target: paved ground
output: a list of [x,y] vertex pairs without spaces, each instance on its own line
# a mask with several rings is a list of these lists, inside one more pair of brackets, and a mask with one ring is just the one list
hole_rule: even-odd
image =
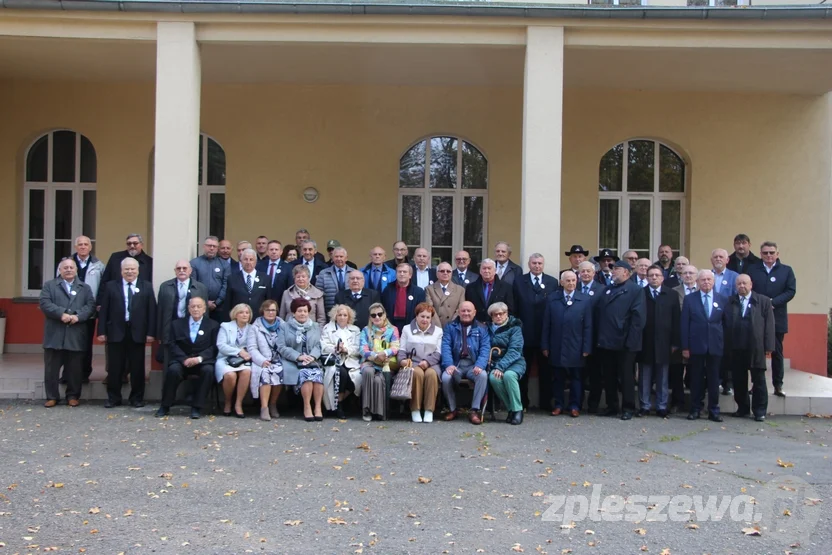
[[[416,425],[405,421],[367,424],[358,419],[308,424],[298,417],[285,417],[271,423],[220,417],[190,421],[178,407],[168,419],[154,419],[153,408],[104,410],[101,405],[46,410],[35,404],[8,401],[0,405],[0,487],[0,554],[53,551],[95,554],[138,553],[416,553],[584,553],[761,554],[765,553],[828,554],[832,551],[832,459],[832,420],[789,417],[770,419],[765,424],[727,419],[723,425],[652,417],[625,422],[597,417],[568,418],[531,415],[520,428],[497,422],[475,427],[464,421]],[[639,500],[635,495],[704,496],[754,496],[757,504],[734,504],[746,514],[711,522],[687,512],[685,505],[672,513],[683,520],[657,521],[671,513],[657,498]],[[567,498],[565,507],[546,512],[557,495],[592,496],[594,490],[598,498],[585,520],[575,516],[581,501]],[[760,536],[746,536],[741,530],[755,525],[743,519],[760,510]],[[627,521],[611,521],[625,496]]]

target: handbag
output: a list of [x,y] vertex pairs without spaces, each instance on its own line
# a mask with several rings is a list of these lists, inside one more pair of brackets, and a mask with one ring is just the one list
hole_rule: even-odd
[[401,367],[394,377],[390,392],[390,400],[403,401],[410,400],[412,395],[412,384],[413,376],[412,359],[415,353],[413,349],[407,363]]
[[231,356],[226,359],[226,365],[233,368],[237,368],[245,364],[246,364],[246,360],[242,357],[238,356]]

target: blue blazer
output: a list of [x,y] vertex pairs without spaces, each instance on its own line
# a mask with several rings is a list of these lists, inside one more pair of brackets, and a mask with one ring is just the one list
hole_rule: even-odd
[[542,325],[541,350],[548,351],[549,355],[549,364],[556,367],[571,368],[583,367],[585,363],[584,353],[591,353],[593,340],[593,326],[592,317],[594,304],[591,297],[583,294],[576,290],[572,298],[572,306],[567,306],[563,293],[560,289],[558,292],[550,296],[545,308]]
[[720,294],[729,298],[736,295],[736,280],[738,276],[738,273],[732,270],[726,268],[723,276],[718,285],[715,281],[714,289],[716,292],[718,286]]
[[378,287],[373,287],[372,278],[372,263],[365,266],[361,271],[364,273],[365,279],[365,287],[368,289],[372,289],[378,291],[380,295],[388,286],[396,281],[396,270],[384,264],[381,269],[381,275]]
[[723,356],[725,349],[725,337],[724,330],[729,329],[728,322],[729,313],[727,309],[729,298],[711,290],[711,310],[710,319],[706,315],[701,292],[698,291],[684,297],[681,320],[681,336],[682,350],[689,350],[691,355],[710,355]]

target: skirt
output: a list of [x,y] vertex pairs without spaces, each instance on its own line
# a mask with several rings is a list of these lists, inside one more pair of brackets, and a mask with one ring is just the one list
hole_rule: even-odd
[[262,369],[260,377],[260,385],[278,386],[283,384],[283,370],[282,366],[277,365],[273,365],[267,369]]
[[323,384],[323,370],[320,368],[303,368],[299,370],[298,383],[295,387],[295,391],[296,393],[300,392],[302,384],[309,382]]

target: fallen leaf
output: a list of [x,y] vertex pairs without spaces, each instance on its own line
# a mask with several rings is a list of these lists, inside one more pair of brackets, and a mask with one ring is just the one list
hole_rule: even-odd
[[669,548],[665,548],[661,551],[660,555],[671,555]]
[[123,515],[124,517],[128,517],[133,515],[134,514],[132,509],[127,509]]
[[487,520],[496,520],[496,518],[490,515],[486,514],[485,513],[482,517],[482,519]]
[[382,480],[382,476],[379,474],[377,474],[372,477],[372,480],[377,481]]
[[749,527],[747,528],[743,528],[742,531],[746,536],[761,536],[761,534],[760,530],[756,528]]
[[559,525],[561,529],[574,529],[576,525],[575,524],[574,522],[569,522],[571,523]]
[[639,535],[642,536],[646,535],[647,531],[646,529],[640,528],[636,528],[638,529],[634,529],[634,532]]
[[592,530],[589,529],[585,531],[586,536],[587,535],[593,535],[596,533]]
[[687,529],[690,529],[695,530],[700,528],[699,525],[698,525],[694,523],[689,523],[685,525],[686,530]]
[[167,472],[160,474],[159,477],[164,479],[169,480],[173,477],[173,474],[169,472]]
[[289,526],[297,526],[301,524],[303,522],[300,520],[288,520],[283,522],[283,524]]
[[692,486],[687,484],[683,484],[681,487],[685,489],[692,489]]
[[338,517],[329,517],[327,520],[328,524],[345,525],[348,524],[342,518]]
[[779,467],[786,468],[790,468],[794,467],[794,463],[782,461],[779,457],[777,460],[777,464]]
[[513,545],[511,549],[516,552],[524,552],[524,550],[521,545],[522,544],[517,543]]
[[99,514],[100,512],[100,508],[96,507],[94,507],[89,509],[89,514]]
[[366,451],[370,451],[370,448],[367,442],[362,442],[361,444],[355,447],[355,449],[358,449]]
[[718,465],[721,463],[718,461],[712,461],[704,460],[704,459],[700,461],[702,463],[712,465]]
[[226,492],[225,491],[224,496],[231,496],[237,493],[237,490],[230,490]]
[[532,493],[532,496],[535,497],[542,497],[544,496],[544,492],[540,491],[539,491]]
[[427,477],[419,476],[418,479],[418,483],[423,484],[427,484],[431,482],[433,480],[432,479]]
[[789,509],[785,509],[783,512],[783,516],[791,516],[792,513],[791,512]]

